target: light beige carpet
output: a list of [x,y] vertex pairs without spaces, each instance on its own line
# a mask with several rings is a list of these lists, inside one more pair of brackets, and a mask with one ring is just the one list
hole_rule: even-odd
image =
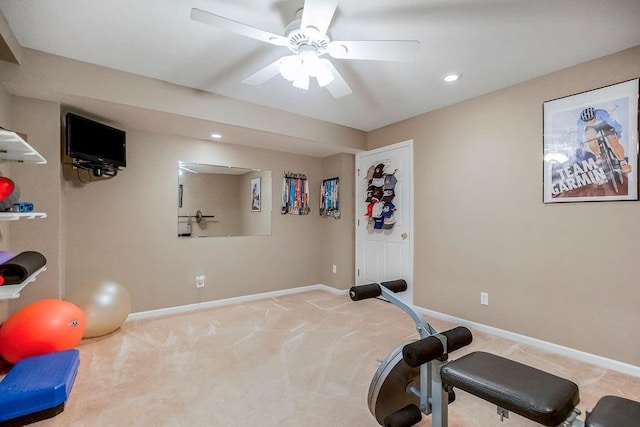
[[[366,406],[367,391],[378,362],[402,342],[417,337],[413,323],[405,313],[390,304],[377,300],[353,302],[346,296],[323,291],[313,291],[281,297],[157,318],[126,322],[120,330],[105,337],[83,341],[79,346],[81,363],[76,381],[64,413],[37,424],[46,426],[367,426],[378,425]],[[502,355],[572,380],[580,386],[581,409],[592,408],[600,396],[610,393],[640,401],[640,378],[628,376],[485,334],[474,333],[474,343],[458,354],[474,350],[484,350]],[[500,423],[494,406],[458,390],[456,402],[450,406],[450,426],[531,426],[536,425],[514,414],[504,424]],[[452,326],[439,321],[431,322],[441,332]],[[430,419],[425,416],[421,425],[430,426]]]

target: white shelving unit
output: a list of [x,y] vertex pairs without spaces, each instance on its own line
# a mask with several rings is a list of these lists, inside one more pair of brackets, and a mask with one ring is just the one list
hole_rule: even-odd
[[0,129],[0,159],[4,160],[42,164],[47,164],[47,160],[43,157],[24,140],[18,133],[4,129]]
[[[25,141],[18,133],[0,128],[0,161],[10,161],[41,164],[47,164],[46,159],[42,156]],[[32,274],[25,280],[21,283],[13,285],[4,285],[0,286],[0,300],[14,299],[19,297],[21,292],[29,283],[33,282],[40,273],[47,270],[45,265]],[[14,212],[0,212],[0,221],[14,221],[22,219],[47,218],[47,214],[43,212],[26,212],[22,213]]]
[[26,287],[29,283],[34,282],[36,278],[41,272],[46,271],[46,266],[43,266],[26,279],[26,280],[19,284],[11,285],[4,285],[0,286],[0,300],[11,299],[15,299],[20,297],[20,291]]
[[47,214],[43,212],[26,212],[22,213],[14,212],[0,212],[0,221],[13,221],[23,219],[46,218]]

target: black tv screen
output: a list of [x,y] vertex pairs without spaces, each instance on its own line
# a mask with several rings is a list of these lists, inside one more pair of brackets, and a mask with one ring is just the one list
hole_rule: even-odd
[[72,113],[66,113],[66,154],[70,157],[78,160],[91,162],[95,164],[117,167],[126,167],[126,135],[125,131],[82,117]]

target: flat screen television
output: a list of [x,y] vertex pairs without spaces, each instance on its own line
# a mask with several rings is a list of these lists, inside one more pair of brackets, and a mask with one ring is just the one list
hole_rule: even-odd
[[120,167],[126,167],[126,132],[112,127],[80,116],[72,113],[66,113],[66,154],[70,157],[76,160],[87,162],[94,166],[102,166],[116,169]]

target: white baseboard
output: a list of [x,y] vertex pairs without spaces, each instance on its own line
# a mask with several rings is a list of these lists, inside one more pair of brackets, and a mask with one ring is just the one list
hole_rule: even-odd
[[459,326],[464,326],[471,329],[500,337],[558,354],[566,356],[598,366],[605,368],[615,370],[630,375],[640,377],[640,367],[567,347],[530,337],[460,318],[448,315],[419,307],[415,307],[424,315],[449,322]]
[[[618,371],[630,375],[640,377],[640,367],[577,350],[504,330],[426,309],[416,306],[416,309],[424,315],[449,322],[454,324],[507,339],[586,362],[601,367]],[[339,295],[347,295],[349,290],[342,290],[321,284],[312,285],[231,298],[168,308],[132,313],[127,317],[127,321],[158,317],[173,314],[184,313],[200,309],[218,307],[248,302],[263,299],[317,290],[327,291]]]
[[137,320],[158,317],[173,314],[184,313],[200,309],[217,307],[242,303],[263,299],[317,290],[329,291],[335,294],[347,294],[349,290],[341,290],[322,284],[311,285],[287,289],[231,298],[179,306],[133,313],[129,314],[126,321]]

